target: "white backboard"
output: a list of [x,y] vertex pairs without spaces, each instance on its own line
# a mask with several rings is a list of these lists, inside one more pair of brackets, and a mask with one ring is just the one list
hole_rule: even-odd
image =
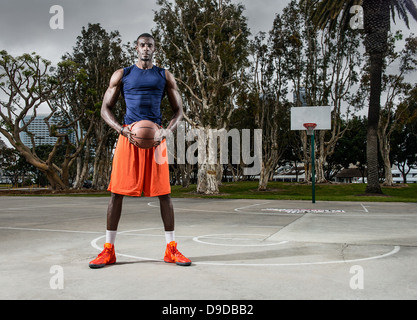
[[331,106],[316,106],[314,107],[295,107],[291,108],[291,130],[306,130],[303,123],[317,123],[315,130],[331,130]]

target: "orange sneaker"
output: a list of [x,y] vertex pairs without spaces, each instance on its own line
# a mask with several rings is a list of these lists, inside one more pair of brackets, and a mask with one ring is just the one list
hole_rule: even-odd
[[177,265],[184,266],[190,266],[191,264],[191,260],[190,260],[181,254],[177,249],[177,244],[174,240],[168,244],[167,245],[165,253],[164,260],[167,263],[176,263]]
[[95,269],[104,267],[106,265],[110,265],[115,263],[116,262],[116,258],[114,245],[109,243],[105,243],[104,246],[104,250],[98,255],[96,259],[93,260],[89,263],[89,267]]

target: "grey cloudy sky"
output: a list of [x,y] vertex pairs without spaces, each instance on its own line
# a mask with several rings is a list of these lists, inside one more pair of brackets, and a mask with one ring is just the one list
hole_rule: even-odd
[[[118,0],[114,1],[102,0],[0,0],[1,7],[0,12],[0,49],[4,49],[13,55],[19,55],[28,52],[35,52],[55,63],[59,61],[62,54],[71,51],[77,36],[81,33],[81,28],[89,23],[100,23],[107,31],[118,30],[124,42],[133,41],[140,33],[149,31],[154,27],[153,16],[158,7],[155,0]],[[243,4],[246,8],[245,12],[252,34],[262,31],[270,31],[276,13],[280,13],[289,1],[265,0],[234,0],[234,2]],[[52,5],[61,5],[64,11],[64,30],[52,30],[48,24],[53,15],[49,11]]]
[[[107,31],[118,30],[124,42],[133,41],[140,33],[149,31],[154,27],[153,16],[158,7],[155,0],[23,0],[0,0],[0,50],[4,49],[13,55],[19,55],[28,52],[36,52],[43,57],[56,63],[64,53],[72,51],[77,36],[81,33],[81,28],[89,23],[100,23]],[[248,19],[248,23],[253,35],[261,31],[268,32],[271,28],[276,13],[281,13],[283,9],[291,0],[231,0],[243,4],[246,9],[244,13]],[[50,28],[49,22],[53,15],[49,12],[52,5],[60,5],[64,10],[64,30],[54,30]],[[406,30],[404,22],[398,22],[394,28],[404,29],[407,36],[412,30],[417,30],[417,23],[413,20],[411,24],[411,30]]]

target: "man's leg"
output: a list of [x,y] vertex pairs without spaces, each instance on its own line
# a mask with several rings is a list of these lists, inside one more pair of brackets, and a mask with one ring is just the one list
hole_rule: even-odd
[[122,206],[124,196],[119,194],[111,193],[111,197],[109,203],[107,213],[107,230],[112,231],[117,231],[119,221],[121,216]]
[[122,209],[123,195],[112,193],[109,203],[107,213],[107,223],[106,238],[106,242],[104,246],[104,250],[100,253],[96,259],[92,260],[89,264],[90,268],[101,268],[107,265],[113,264],[116,262],[116,258],[114,246],[114,243],[121,214]]
[[173,207],[171,198],[169,194],[167,195],[159,196],[160,204],[160,209],[162,220],[163,220],[164,228],[166,232],[170,232],[174,231],[175,225],[175,220]]
[[174,211],[170,195],[165,195],[160,197],[159,195],[161,216],[163,221],[167,246],[165,253],[164,261],[168,263],[175,263],[182,266],[187,266],[191,265],[191,261],[180,253],[177,249],[177,244],[175,241],[175,232],[174,230],[175,226],[175,222]]

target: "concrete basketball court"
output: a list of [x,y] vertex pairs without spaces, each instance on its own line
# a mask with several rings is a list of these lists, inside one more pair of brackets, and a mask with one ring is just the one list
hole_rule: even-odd
[[176,235],[179,250],[194,262],[189,268],[163,263],[165,240],[157,198],[125,198],[116,244],[117,264],[100,269],[89,269],[88,264],[102,249],[105,240],[104,235],[108,197],[0,197],[0,239],[2,246],[0,253],[0,299],[97,299],[172,300],[244,300],[306,299],[417,299],[417,207],[415,203],[318,202],[314,204],[308,201],[229,200],[205,199],[173,199],[176,216]]

